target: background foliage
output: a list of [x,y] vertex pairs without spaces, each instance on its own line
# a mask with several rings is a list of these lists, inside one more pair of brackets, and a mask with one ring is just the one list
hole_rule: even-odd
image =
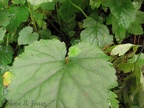
[[144,3],[143,0],[0,0],[0,107],[5,108],[9,107],[28,108],[33,107],[44,108],[126,108],[144,108],[144,79],[143,75],[144,71],[144,57],[143,50],[144,46],[143,35],[144,11],[143,7]]

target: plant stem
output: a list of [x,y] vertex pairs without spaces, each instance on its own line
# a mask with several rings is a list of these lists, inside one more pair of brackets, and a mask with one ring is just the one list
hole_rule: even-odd
[[49,22],[55,29],[59,34],[60,32],[54,24],[47,18],[47,19]]
[[75,7],[81,11],[86,18],[88,18],[88,17],[84,11],[78,6],[74,4],[71,0],[68,1]]
[[28,7],[30,15],[30,17],[32,21],[34,28],[35,33],[37,30],[38,32],[37,28],[36,23],[33,17],[30,5],[29,1],[28,3]]
[[58,4],[56,2],[56,9],[58,21],[58,23],[60,26],[61,29],[62,27],[61,21],[58,11]]
[[137,63],[141,55],[143,50],[144,50],[144,41],[143,39],[142,48],[136,60],[134,68],[135,69]]

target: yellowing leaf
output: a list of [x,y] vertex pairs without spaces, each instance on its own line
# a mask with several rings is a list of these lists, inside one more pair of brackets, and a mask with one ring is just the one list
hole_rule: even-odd
[[10,72],[9,71],[5,72],[5,74],[3,76],[3,85],[7,87],[11,82],[12,77],[13,79],[13,74]]
[[130,43],[126,44],[118,45],[114,48],[113,49],[111,52],[111,55],[117,55],[118,54],[120,56],[124,54],[133,46],[135,45],[131,44],[128,44]]
[[29,2],[33,5],[38,5],[42,3],[51,2],[54,0],[28,0],[28,2]]

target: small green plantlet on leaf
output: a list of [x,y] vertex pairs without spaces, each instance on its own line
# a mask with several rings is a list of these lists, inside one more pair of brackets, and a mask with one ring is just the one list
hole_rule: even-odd
[[81,51],[80,47],[79,49],[76,45],[74,46],[72,46],[69,50],[68,56],[70,57],[74,57],[78,55]]

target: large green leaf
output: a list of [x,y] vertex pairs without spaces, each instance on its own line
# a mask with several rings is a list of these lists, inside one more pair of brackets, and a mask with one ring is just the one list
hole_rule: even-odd
[[22,22],[26,21],[29,15],[28,9],[25,7],[11,7],[8,11],[10,15],[10,20],[11,18],[10,22],[7,27],[7,30],[10,32],[14,31],[18,26],[19,28],[19,26]]
[[28,26],[24,28],[20,31],[18,41],[19,46],[20,45],[24,45],[29,44],[37,40],[38,40],[38,39],[39,36],[37,32],[31,33],[33,32],[33,28],[29,26]]
[[81,32],[80,37],[81,35],[81,40],[84,41],[88,42],[89,43],[94,44],[100,47],[104,47],[105,45],[110,44],[113,42],[113,36],[110,35],[109,32],[108,28],[104,25],[100,23],[97,22],[91,18],[89,18],[85,20],[83,26],[86,28]]
[[[24,108],[23,103],[27,103],[27,107],[32,107],[32,102],[38,102],[42,104],[37,106],[39,108],[44,108],[42,107],[49,108],[108,108],[111,103],[112,103],[116,106],[111,100],[115,100],[116,95],[110,96],[109,94],[109,90],[117,85],[115,73],[115,69],[112,66],[108,61],[109,57],[107,57],[98,47],[83,42],[76,45],[72,47],[69,53],[70,57],[69,56],[65,58],[67,52],[66,47],[64,43],[57,40],[42,40],[39,42],[35,42],[31,44],[25,48],[25,52],[22,54],[15,60],[13,65],[10,70],[14,75],[12,82],[8,88],[8,93],[6,97],[10,102],[12,101],[20,104]],[[10,103],[7,106],[12,107]]]

